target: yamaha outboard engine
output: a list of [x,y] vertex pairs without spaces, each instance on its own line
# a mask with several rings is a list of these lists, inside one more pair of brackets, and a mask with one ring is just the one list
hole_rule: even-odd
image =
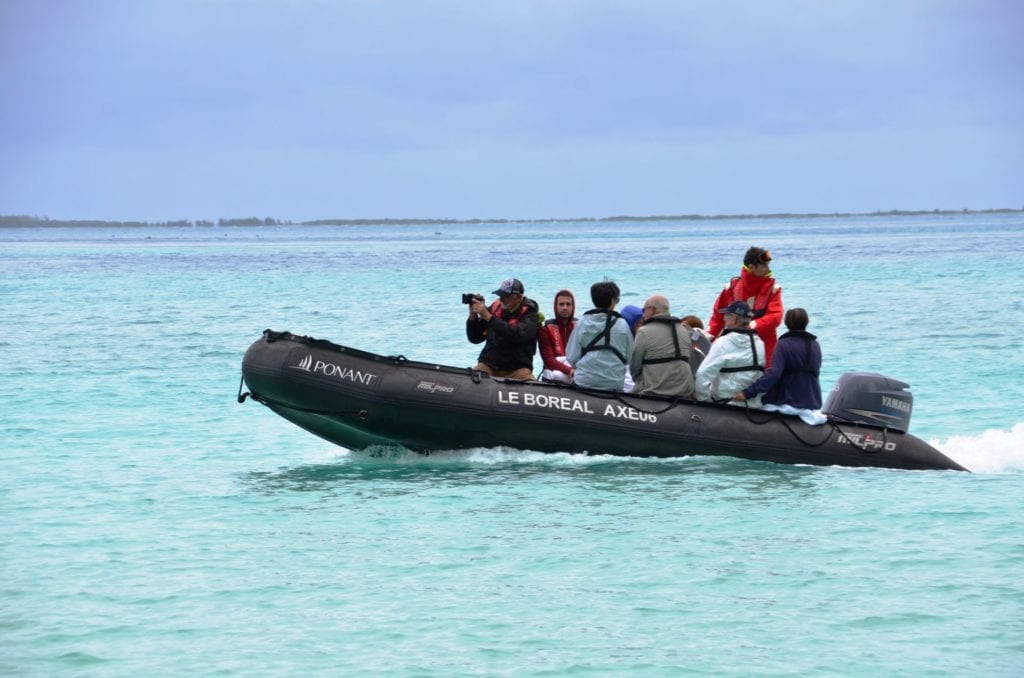
[[909,384],[876,373],[862,372],[850,372],[842,375],[828,396],[822,412],[832,419],[841,422],[861,424],[907,432],[910,423],[913,401],[913,396],[908,390]]

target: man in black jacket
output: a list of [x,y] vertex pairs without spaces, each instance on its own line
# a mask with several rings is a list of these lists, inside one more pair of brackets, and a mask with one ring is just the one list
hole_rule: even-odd
[[481,296],[476,298],[469,305],[469,315],[466,326],[467,337],[472,344],[486,343],[479,356],[476,369],[496,377],[528,380],[533,379],[533,357],[536,351],[538,320],[538,307],[535,302],[525,297],[522,281],[509,277],[493,292],[500,297],[488,307]]

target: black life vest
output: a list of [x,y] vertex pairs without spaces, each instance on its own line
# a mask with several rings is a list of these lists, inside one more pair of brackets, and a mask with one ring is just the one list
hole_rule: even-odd
[[648,319],[645,324],[656,322],[669,326],[670,331],[674,347],[674,355],[660,358],[644,358],[641,363],[645,365],[662,364],[677,361],[689,362],[689,356],[683,355],[680,346],[676,329],[679,323],[679,319],[671,316],[656,316]]
[[[602,314],[606,314],[606,321],[604,329],[599,333],[585,346],[581,349],[581,357],[591,351],[602,350],[608,350],[615,354],[618,359],[624,364],[628,364],[628,359],[615,347],[611,345],[611,329],[617,319],[622,317],[619,313],[613,310],[601,309],[593,309],[585,312],[585,315]],[[603,342],[600,346],[598,344],[603,338]]]
[[754,371],[765,372],[765,367],[759,364],[756,349],[755,339],[756,335],[755,330],[745,329],[727,329],[722,332],[722,336],[729,333],[735,333],[744,334],[748,336],[752,358],[752,365],[732,367],[721,368],[720,373],[734,373],[748,371]]

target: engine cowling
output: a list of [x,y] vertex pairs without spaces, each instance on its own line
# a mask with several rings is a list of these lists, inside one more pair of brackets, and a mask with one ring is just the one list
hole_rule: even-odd
[[909,390],[909,384],[880,374],[867,372],[849,372],[840,376],[827,398],[822,412],[837,422],[854,423],[907,432],[909,428],[913,404],[913,395]]

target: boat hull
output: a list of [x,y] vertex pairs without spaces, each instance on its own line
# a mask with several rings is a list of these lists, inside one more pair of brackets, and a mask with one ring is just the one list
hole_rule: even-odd
[[498,447],[541,451],[651,457],[718,455],[781,463],[910,469],[966,470],[925,442],[910,434],[833,421],[821,426],[808,426],[797,418],[740,407],[580,389],[564,385],[495,379],[476,371],[377,355],[324,341],[269,330],[249,348],[243,360],[243,380],[253,398],[305,430],[351,450],[395,445],[419,451]]

